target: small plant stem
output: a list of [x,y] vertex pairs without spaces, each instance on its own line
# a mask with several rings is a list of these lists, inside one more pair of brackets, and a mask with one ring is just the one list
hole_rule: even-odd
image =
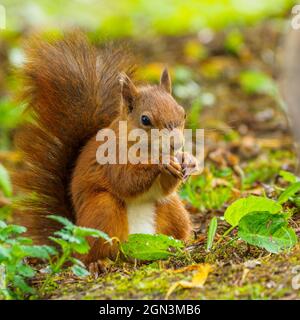
[[66,261],[66,260],[70,255],[70,251],[68,250],[66,250],[54,266],[53,269],[53,274],[54,274],[60,271],[61,268]]
[[235,227],[236,226],[231,226],[230,228],[225,231],[222,237],[224,237],[228,235],[230,232],[231,234],[231,232]]
[[235,227],[236,226],[231,226],[230,228],[226,230],[219,240],[218,240],[214,246],[214,250],[215,248],[218,244],[220,244],[221,241],[229,234],[230,234]]
[[0,266],[0,270],[2,277],[2,282],[0,290],[1,290],[3,297],[4,295],[5,300],[11,300],[13,299],[10,294],[7,285],[7,278],[5,266],[1,264]]
[[229,245],[238,239],[240,237],[235,237],[231,239],[228,243],[228,245]]
[[47,276],[40,290],[41,292],[45,292],[44,291],[50,280],[52,276],[59,272],[61,268],[66,261],[70,254],[69,250],[66,250],[59,259],[54,265],[52,268],[52,272]]

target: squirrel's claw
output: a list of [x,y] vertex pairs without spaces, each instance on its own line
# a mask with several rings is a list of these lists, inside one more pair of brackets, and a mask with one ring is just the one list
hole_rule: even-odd
[[198,164],[196,158],[192,155],[186,152],[181,152],[183,153],[179,153],[176,155],[181,161],[181,163],[182,171],[184,175],[184,180],[188,180],[187,179],[193,172],[198,171]]
[[175,162],[176,161],[171,160],[169,164],[164,164],[163,167],[168,173],[172,175],[176,178],[179,179],[183,179],[183,174],[182,169],[179,163]]

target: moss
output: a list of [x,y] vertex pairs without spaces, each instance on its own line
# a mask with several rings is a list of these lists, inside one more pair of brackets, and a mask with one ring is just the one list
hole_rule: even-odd
[[[295,275],[292,271],[293,267],[300,264],[300,245],[291,252],[280,255],[271,255],[261,250],[253,250],[254,255],[247,257],[253,259],[258,258],[256,263],[245,265],[246,258],[241,260],[239,256],[225,262],[217,252],[207,254],[214,261],[213,268],[203,288],[191,289],[177,288],[172,294],[170,298],[175,299],[278,299],[291,297],[300,299],[300,292],[292,289],[291,282]],[[116,269],[109,273],[104,275],[96,280],[88,279],[83,279],[72,281],[72,278],[62,277],[55,280],[60,283],[56,288],[52,286],[53,292],[46,298],[59,299],[82,299],[86,300],[93,299],[164,299],[168,290],[173,283],[180,280],[190,280],[193,272],[173,273],[174,268],[178,268],[178,262],[169,260],[162,265],[157,263],[142,265],[136,268],[129,264],[125,264],[123,269]],[[225,247],[227,251],[223,252],[223,257],[232,258],[233,252]],[[240,253],[244,252],[243,248]]]

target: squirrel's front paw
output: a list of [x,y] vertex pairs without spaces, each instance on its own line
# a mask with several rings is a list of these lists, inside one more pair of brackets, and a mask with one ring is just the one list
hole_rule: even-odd
[[170,162],[167,164],[162,164],[161,169],[162,167],[162,172],[169,173],[167,174],[171,175],[177,179],[183,179],[183,174],[182,167],[178,161],[175,157],[171,157]]
[[191,154],[190,154],[186,152],[179,152],[176,154],[176,158],[181,165],[181,167],[183,174],[183,178],[185,181],[188,177],[189,176],[195,172],[199,171],[199,167],[197,159]]

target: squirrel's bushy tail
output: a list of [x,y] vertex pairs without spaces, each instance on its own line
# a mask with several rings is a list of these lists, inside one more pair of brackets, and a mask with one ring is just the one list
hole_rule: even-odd
[[114,50],[110,47],[101,51],[99,55],[82,34],[71,33],[62,40],[47,42],[37,39],[32,40],[27,46],[26,53],[26,62],[23,71],[25,81],[24,92],[24,98],[28,103],[28,110],[32,115],[32,120],[21,129],[16,138],[16,145],[23,154],[25,163],[23,170],[16,173],[14,179],[16,187],[25,194],[25,198],[21,202],[21,209],[16,215],[17,222],[27,227],[28,233],[35,241],[40,243],[45,242],[50,234],[59,227],[45,216],[52,214],[63,216],[74,221],[74,214],[72,208],[69,188],[73,167],[82,147],[98,130],[109,125],[112,120],[118,115],[120,106],[120,93],[119,76],[120,72],[124,72],[131,76],[134,69],[127,56],[122,49]]

